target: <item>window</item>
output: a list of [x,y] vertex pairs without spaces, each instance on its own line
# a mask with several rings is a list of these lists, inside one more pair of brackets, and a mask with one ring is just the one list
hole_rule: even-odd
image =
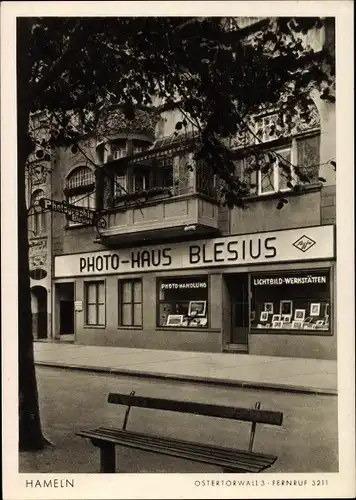
[[47,229],[46,226],[46,214],[43,210],[38,204],[40,199],[44,198],[44,190],[37,190],[32,194],[31,201],[32,212],[31,216],[32,222],[30,225],[31,236],[37,236],[44,235]]
[[267,142],[278,138],[278,134],[276,124],[278,120],[277,112],[273,114],[269,114],[265,116],[256,118],[254,134],[258,137],[254,138],[257,145],[261,142]]
[[118,159],[123,158],[127,156],[126,148],[119,148],[113,151],[113,157],[114,159]]
[[119,144],[111,144],[111,149],[112,157],[114,160],[126,157],[127,155],[126,143],[123,143]]
[[[79,167],[75,169],[67,176],[65,193],[69,204],[90,209],[95,210],[95,179],[94,174],[90,168],[86,167]],[[68,218],[68,225],[71,226],[82,225],[81,223],[70,221]]]
[[167,188],[172,188],[174,183],[173,174],[173,157],[169,158],[160,159],[155,173],[156,180],[155,178],[155,183],[156,187]]
[[262,195],[290,189],[287,185],[294,177],[293,165],[295,165],[293,158],[293,151],[291,147],[272,151],[274,161],[272,166],[266,167],[261,166],[257,173],[257,194]]
[[87,325],[100,326],[105,326],[105,281],[94,281],[92,282],[85,282],[85,322]]
[[113,192],[114,198],[118,197],[123,196],[128,193],[127,184],[127,176],[124,174],[114,175],[114,179]]
[[134,280],[119,280],[118,285],[119,309],[119,326],[131,326],[142,327],[142,282],[139,278]]
[[208,327],[208,277],[189,277],[174,277],[167,279],[158,280],[158,310],[157,325],[171,327]]
[[146,150],[148,146],[146,145],[137,145],[133,147],[133,154],[137,154],[142,152]]
[[315,135],[302,136],[291,141],[288,145],[281,147],[263,151],[257,157],[257,166],[256,163],[255,152],[247,153],[245,157],[240,158],[235,161],[236,167],[236,173],[247,185],[247,194],[261,196],[291,190],[291,185],[300,184],[310,184],[318,182],[320,155],[320,134],[313,134]]
[[69,189],[74,189],[80,187],[91,185],[95,182],[94,173],[87,167],[78,167],[71,172],[67,177],[66,188]]
[[304,271],[273,274],[252,275],[252,302],[251,306],[252,314],[251,329],[281,329],[293,332],[301,330],[305,333],[312,333],[316,331],[326,332],[330,330],[331,305],[330,296],[330,270],[320,270],[314,271],[302,270]]
[[139,169],[135,169],[133,174],[132,181],[132,191],[135,192],[141,192],[147,189],[148,189],[148,178],[147,173]]

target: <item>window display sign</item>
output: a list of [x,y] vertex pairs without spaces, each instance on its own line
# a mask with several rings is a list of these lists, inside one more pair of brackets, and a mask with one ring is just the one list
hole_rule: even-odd
[[208,318],[207,314],[208,308],[208,276],[202,277],[178,277],[158,280],[158,295],[157,326],[166,327],[174,327],[178,326],[187,327],[208,327]]
[[330,296],[330,278],[329,269],[324,270],[287,272],[280,274],[263,274],[251,277],[252,303],[252,309],[256,312],[255,317],[251,324],[251,329],[262,328],[289,330],[294,333],[298,330],[307,331],[319,330],[327,333],[330,329],[329,318]]
[[305,276],[283,276],[275,277],[277,276],[269,277],[265,277],[253,278],[253,286],[263,286],[286,285],[299,285],[314,284],[318,283],[325,284],[328,282],[328,275],[319,275],[315,276],[311,274]]
[[[54,263],[54,278],[64,277],[132,273],[137,272],[220,267],[283,262],[334,258],[334,225],[329,225],[233,236],[189,242],[184,242],[138,248],[128,248],[87,253],[56,256]],[[254,286],[271,285],[283,285],[286,277],[280,276],[273,278],[265,278],[277,280],[272,282],[260,280]],[[289,284],[309,284],[309,277],[297,274],[289,279],[294,280]],[[321,275],[317,280],[324,280]]]

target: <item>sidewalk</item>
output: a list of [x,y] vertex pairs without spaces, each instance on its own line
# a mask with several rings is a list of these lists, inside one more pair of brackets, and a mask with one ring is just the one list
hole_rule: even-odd
[[114,347],[93,346],[48,342],[35,342],[34,347],[36,365],[67,368],[106,373],[186,381],[260,389],[281,390],[295,392],[337,395],[337,361],[300,358],[274,357],[243,354],[191,352],[187,351],[171,351]]

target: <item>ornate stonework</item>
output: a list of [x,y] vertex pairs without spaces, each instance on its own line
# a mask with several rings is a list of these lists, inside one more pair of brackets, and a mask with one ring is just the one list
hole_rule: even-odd
[[43,239],[36,239],[30,240],[29,245],[29,252],[30,270],[40,267],[46,266],[47,262],[47,238]]
[[42,164],[38,165],[35,164],[30,167],[31,169],[31,181],[33,186],[36,186],[41,185],[46,183],[48,173],[48,169],[43,165]]
[[267,110],[257,115],[253,115],[245,117],[245,126],[242,127],[234,142],[234,147],[240,148],[269,142],[281,138],[291,137],[320,127],[320,117],[317,108],[314,104],[310,104],[308,109],[301,109],[295,108],[292,116],[286,114],[282,114],[276,110],[267,112]]
[[101,119],[98,126],[98,136],[103,138],[103,140],[118,133],[128,133],[147,134],[154,137],[155,133],[155,128],[159,118],[158,115],[147,110],[136,110],[134,119],[132,120],[127,119],[120,107],[116,108],[106,112]]

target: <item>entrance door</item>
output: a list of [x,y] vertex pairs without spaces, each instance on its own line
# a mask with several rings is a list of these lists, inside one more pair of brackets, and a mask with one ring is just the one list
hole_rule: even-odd
[[231,344],[245,345],[247,349],[249,326],[249,295],[248,274],[237,274],[233,275],[230,275],[228,281],[228,286],[230,294],[231,306]]
[[56,310],[59,312],[56,320],[56,330],[62,340],[74,340],[75,328],[74,303],[74,282],[69,282],[67,283],[62,283],[56,284]]
[[62,300],[60,302],[60,335],[74,334],[74,301]]
[[34,338],[39,339],[47,339],[47,323],[48,319],[47,310],[47,290],[42,286],[35,286],[31,288],[31,305],[33,326],[33,330]]

